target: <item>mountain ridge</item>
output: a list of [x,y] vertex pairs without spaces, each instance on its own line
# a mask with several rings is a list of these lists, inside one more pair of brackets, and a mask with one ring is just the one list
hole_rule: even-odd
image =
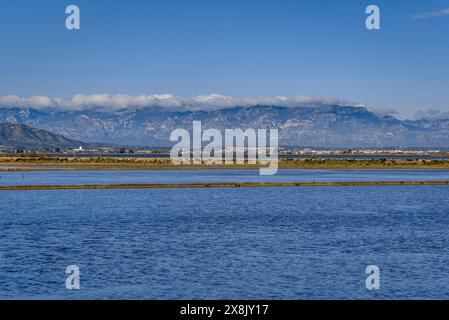
[[0,145],[10,148],[40,149],[63,148],[72,148],[82,146],[84,143],[80,141],[69,139],[63,136],[55,134],[46,130],[35,128],[33,128],[23,124],[5,122],[0,124]]
[[0,108],[0,122],[8,122],[19,123],[47,130],[77,140],[128,145],[155,146],[169,146],[173,144],[169,139],[171,131],[177,128],[191,129],[193,120],[202,121],[203,129],[214,128],[221,130],[239,128],[267,129],[279,128],[280,146],[304,146],[342,148],[373,147],[377,148],[388,147],[449,147],[449,120],[444,119],[432,120],[400,120],[390,115],[378,115],[364,107],[335,105],[301,106],[256,105],[247,107],[234,107],[207,111],[175,110],[159,107],[129,109],[125,108],[108,111],[103,108],[92,108],[84,110],[69,110],[26,108],[18,107]]

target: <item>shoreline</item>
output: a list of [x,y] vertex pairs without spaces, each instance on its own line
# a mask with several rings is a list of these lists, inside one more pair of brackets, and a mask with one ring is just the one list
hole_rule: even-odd
[[284,187],[316,187],[361,186],[424,186],[449,185],[449,181],[443,180],[441,181],[356,181],[350,182],[346,181],[324,182],[274,182],[250,183],[252,182],[242,183],[180,183],[158,184],[98,184],[76,185],[30,185],[0,186],[0,191],[20,191],[43,190],[87,190],[110,189],[177,189],[200,188],[249,188]]

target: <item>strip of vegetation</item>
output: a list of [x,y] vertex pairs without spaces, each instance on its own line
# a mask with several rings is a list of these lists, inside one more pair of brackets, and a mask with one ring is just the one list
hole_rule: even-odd
[[415,186],[438,185],[449,185],[449,181],[360,181],[350,182],[344,181],[346,182],[289,182],[281,183],[277,182],[253,183],[204,183],[182,184],[109,184],[71,185],[34,185],[12,186],[0,186],[0,191],[27,190],[65,190],[88,189],[151,189],[174,188],[245,188],[268,187],[322,187],[345,186]]
[[[174,165],[169,158],[114,158],[110,157],[82,158],[60,157],[0,157],[0,171],[43,170],[151,170],[161,170],[180,169],[184,170],[205,169],[226,169],[257,168],[258,166],[247,164],[233,164],[229,165],[223,164],[196,164]],[[300,159],[295,158],[281,158],[279,161],[279,167],[289,169],[449,169],[449,160],[425,159],[337,159],[302,158]]]

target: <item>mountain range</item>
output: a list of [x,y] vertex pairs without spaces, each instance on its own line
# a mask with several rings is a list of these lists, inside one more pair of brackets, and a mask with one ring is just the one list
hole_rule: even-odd
[[281,106],[256,105],[248,107],[236,107],[205,111],[182,111],[156,107],[146,108],[128,108],[109,110],[102,108],[90,108],[85,110],[43,109],[36,108],[6,107],[0,108],[0,122],[16,123],[47,130],[67,138],[66,143],[77,141],[147,146],[170,146],[174,143],[169,141],[170,133],[177,128],[191,129],[193,120],[202,121],[203,129],[214,128],[221,130],[238,128],[245,129],[279,128],[279,146],[302,146],[340,148],[423,147],[434,148],[449,147],[449,119],[421,120],[400,120],[390,115],[379,115],[364,107],[332,105],[306,106],[289,107]]

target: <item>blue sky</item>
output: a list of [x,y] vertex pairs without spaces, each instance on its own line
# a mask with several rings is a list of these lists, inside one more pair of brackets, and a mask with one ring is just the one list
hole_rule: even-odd
[[[449,110],[449,12],[441,10],[449,7],[449,1],[437,0],[376,0],[312,0],[303,1],[275,0],[174,0],[134,1],[78,0],[66,1],[46,0],[32,1],[15,0],[0,2],[0,96],[28,97],[37,95],[70,99],[73,95],[114,94],[136,95],[169,93],[177,96],[190,97],[215,93],[236,97],[310,96],[335,98],[364,104],[372,108],[398,110],[402,117],[411,117],[417,110],[432,109]],[[81,30],[69,31],[65,29],[65,7],[70,4],[77,4],[81,11]],[[365,7],[370,4],[377,4],[381,10],[381,30],[370,31],[365,28]]]

